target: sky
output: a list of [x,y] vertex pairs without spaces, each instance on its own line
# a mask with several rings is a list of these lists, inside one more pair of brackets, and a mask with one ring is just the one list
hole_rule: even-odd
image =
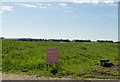
[[74,39],[78,39],[103,40],[112,40],[117,41],[118,39],[118,2],[111,1],[97,2],[98,1],[91,2],[88,0],[88,2],[87,2],[75,0],[72,2],[3,2],[1,6],[0,7],[0,13],[2,16],[2,29],[1,27],[2,32],[1,36],[8,38],[35,38],[54,39],[68,39],[72,40]]

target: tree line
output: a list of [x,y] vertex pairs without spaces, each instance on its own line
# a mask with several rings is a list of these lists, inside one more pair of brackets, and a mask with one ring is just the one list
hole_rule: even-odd
[[22,38],[16,39],[14,38],[10,39],[2,37],[0,39],[5,40],[12,40],[25,41],[46,41],[59,42],[106,42],[113,43],[115,41],[109,40],[103,40],[91,41],[90,39],[88,40],[82,40],[76,39],[72,40],[66,39],[40,39],[42,38],[38,39],[26,38]]

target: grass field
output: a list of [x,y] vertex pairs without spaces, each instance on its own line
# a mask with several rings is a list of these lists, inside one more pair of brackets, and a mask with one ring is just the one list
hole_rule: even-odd
[[[118,78],[118,70],[119,70],[116,65],[118,65],[118,43],[67,43],[49,42],[40,42],[30,41],[32,42],[24,41],[15,41],[3,40],[2,43],[2,71],[8,73],[19,73],[34,74],[39,76],[54,77],[69,77],[77,79],[86,78]],[[48,68],[48,71],[46,71],[47,67],[46,66],[46,52],[47,48],[58,48],[59,50],[59,63],[57,64],[50,64]],[[108,59],[115,65],[112,67],[104,67],[100,66],[100,62],[98,62],[102,59]]]

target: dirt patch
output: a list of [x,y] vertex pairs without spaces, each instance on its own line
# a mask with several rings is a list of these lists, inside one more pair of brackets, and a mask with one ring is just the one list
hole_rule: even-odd
[[[2,76],[2,80],[74,80],[76,79],[72,79],[64,77],[60,78],[48,77],[43,77],[45,76],[39,77],[35,75],[23,75],[19,74],[21,75],[15,74],[9,74],[3,73]],[[118,80],[116,79],[103,79],[89,78],[85,79],[88,80]]]
[[3,73],[2,76],[2,80],[72,80],[69,78],[59,78],[47,77],[41,76],[43,77],[39,77],[35,75],[23,75],[19,74],[21,75],[13,74],[7,74]]

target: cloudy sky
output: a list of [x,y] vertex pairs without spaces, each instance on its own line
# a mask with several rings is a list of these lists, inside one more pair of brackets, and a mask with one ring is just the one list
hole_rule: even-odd
[[1,7],[0,5],[0,14],[2,14],[2,34],[1,36],[8,38],[43,38],[50,39],[48,38],[69,39],[92,39],[90,40],[104,39],[117,41],[118,39],[118,2],[113,0],[106,0],[102,1],[96,0],[93,1],[89,0],[85,1],[81,0],[71,0],[71,2],[3,2]]

